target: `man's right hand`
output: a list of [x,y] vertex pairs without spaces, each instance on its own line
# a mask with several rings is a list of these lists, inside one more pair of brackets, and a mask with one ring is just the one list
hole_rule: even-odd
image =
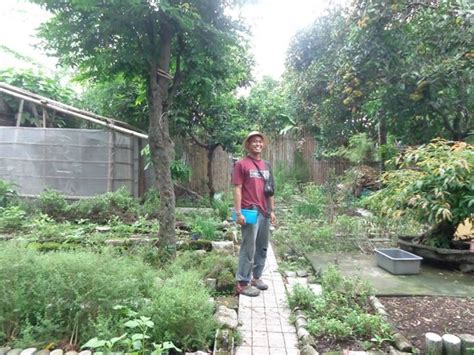
[[236,223],[241,225],[245,225],[246,223],[245,217],[242,215],[238,215],[236,218]]

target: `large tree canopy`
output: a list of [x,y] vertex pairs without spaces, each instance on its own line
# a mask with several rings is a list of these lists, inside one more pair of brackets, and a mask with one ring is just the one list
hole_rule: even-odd
[[149,121],[149,142],[155,169],[161,204],[159,214],[160,229],[158,245],[162,251],[172,256],[175,254],[175,200],[170,170],[174,150],[170,134],[169,110],[186,77],[183,73],[191,73],[199,68],[198,63],[194,63],[192,59],[214,53],[210,58],[219,66],[223,57],[215,54],[215,48],[226,47],[221,43],[239,42],[238,24],[224,14],[225,7],[231,5],[231,1],[201,0],[177,0],[157,1],[128,0],[99,2],[92,0],[70,1],[58,0],[33,0],[53,13],[53,17],[42,27],[41,34],[46,40],[46,47],[59,57],[61,64],[72,66],[79,69],[84,77],[102,80],[120,75],[126,78],[140,78],[145,82]]
[[473,91],[472,86],[472,67],[473,53],[469,46],[473,37],[473,28],[469,18],[470,4],[462,0],[431,2],[420,2],[392,0],[356,0],[348,10],[336,10],[317,20],[313,25],[296,36],[288,52],[286,79],[300,103],[295,116],[302,122],[316,127],[315,133],[328,146],[337,146],[347,141],[351,135],[366,131],[383,145],[388,131],[407,144],[416,144],[425,142],[437,136],[458,140],[465,139],[472,128]]

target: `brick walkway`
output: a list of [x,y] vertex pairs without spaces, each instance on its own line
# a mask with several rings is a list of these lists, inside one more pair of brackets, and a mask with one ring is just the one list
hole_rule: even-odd
[[269,244],[266,266],[262,278],[269,286],[269,289],[261,292],[260,296],[256,297],[239,296],[239,320],[241,325],[239,329],[243,337],[243,342],[236,350],[236,355],[299,355],[297,335],[295,328],[289,321],[290,311],[287,301],[285,287],[282,277],[277,270],[278,266],[272,247]]

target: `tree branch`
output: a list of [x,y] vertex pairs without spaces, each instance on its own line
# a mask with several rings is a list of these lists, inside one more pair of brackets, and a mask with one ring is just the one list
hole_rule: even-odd
[[176,94],[177,90],[177,89],[183,78],[181,66],[181,60],[182,54],[184,50],[184,42],[182,34],[178,34],[178,49],[176,59],[176,68],[172,84],[169,90],[169,96],[168,94],[169,101],[170,106]]
[[446,115],[444,115],[442,111],[436,107],[431,103],[430,104],[431,108],[440,116],[443,122],[444,127],[455,136],[457,135],[457,134],[456,130],[452,127],[447,118]]
[[188,131],[188,133],[193,141],[199,146],[207,150],[210,146],[201,142],[191,131]]

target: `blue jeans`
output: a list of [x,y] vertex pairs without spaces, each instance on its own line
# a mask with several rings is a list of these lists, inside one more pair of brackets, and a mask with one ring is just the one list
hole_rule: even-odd
[[238,270],[236,276],[237,281],[242,282],[250,282],[253,274],[253,278],[260,278],[262,274],[265,264],[269,239],[269,233],[270,219],[259,212],[256,224],[248,224],[241,226],[242,236],[242,241],[240,249]]

